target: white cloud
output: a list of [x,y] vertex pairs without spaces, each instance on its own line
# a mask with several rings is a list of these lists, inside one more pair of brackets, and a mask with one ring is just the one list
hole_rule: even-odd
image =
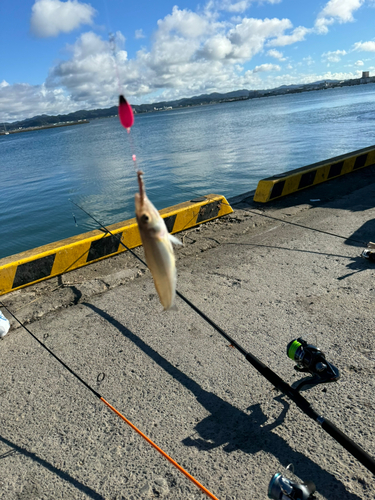
[[135,38],[138,39],[145,38],[145,36],[142,29],[139,29],[135,31]]
[[[294,84],[301,85],[326,80],[343,80],[356,78],[360,78],[362,74],[361,70],[353,72],[334,72],[328,71],[324,73],[309,73],[299,70],[298,72],[294,71],[287,74],[263,73],[254,73],[248,70],[240,80],[240,84],[238,88],[256,88],[260,89],[275,88],[284,85],[289,85]],[[291,66],[289,69],[294,70]],[[262,77],[260,80],[260,74]]]
[[14,84],[12,85],[0,86],[0,108],[2,111],[2,121],[9,122],[41,114],[51,114],[67,113],[82,108],[72,101],[61,89],[48,89],[43,85]]
[[280,36],[288,29],[292,27],[291,22],[287,19],[264,19],[264,20],[249,18],[244,18],[241,22],[231,29],[225,34],[217,34],[207,39],[197,53],[198,57],[215,60],[238,60],[244,62],[251,59],[254,55],[262,51],[264,46],[268,39],[272,39]]
[[304,40],[306,35],[311,32],[311,29],[306,28],[301,26],[294,29],[292,33],[288,35],[283,34],[279,36],[275,39],[268,42],[267,46],[283,46],[290,45],[297,42]]
[[234,58],[248,60],[261,51],[268,40],[272,40],[269,45],[273,44],[272,42],[284,36],[285,31],[291,28],[293,23],[288,19],[279,19],[275,18],[271,19],[266,18],[265,20],[244,18],[242,22],[228,32],[227,38],[231,41],[233,49],[231,55]]
[[[332,80],[340,80],[338,81],[349,79],[360,78],[363,72],[359,70],[354,72],[334,72],[328,71],[324,73],[300,73],[302,72],[277,75],[273,74],[269,76],[269,80],[265,83],[269,83],[268,88],[277,87],[283,85],[299,84],[303,84],[312,83],[317,81]],[[263,80],[263,86],[265,82]]]
[[223,5],[223,10],[227,10],[229,12],[241,12],[241,13],[245,11],[249,8],[250,3],[251,2],[247,0],[243,0],[235,3],[227,2],[226,1]]
[[[125,93],[129,97],[140,98],[164,89],[166,95],[186,95],[221,90],[232,90],[234,81],[238,82],[243,72],[241,65],[263,50],[267,41],[281,36],[293,26],[289,19],[254,19],[244,18],[238,25],[232,26],[218,22],[216,18],[204,13],[199,14],[174,7],[171,14],[158,22],[158,27],[150,50],[141,49],[133,60],[128,60],[126,51],[120,50],[116,56],[117,71]],[[73,46],[69,48],[71,56],[68,60],[59,62],[51,71],[46,83],[48,89],[63,88],[71,97],[72,102],[82,102],[81,106],[98,106],[103,107],[112,105],[118,84],[109,42],[103,40],[92,32],[82,34]],[[280,70],[280,66],[269,64],[257,66],[255,73]],[[274,50],[273,54],[280,56],[280,52]]]
[[278,65],[276,65],[267,63],[265,64],[264,64],[257,66],[253,69],[253,73],[265,72],[276,71],[280,71],[281,69],[282,68]]
[[[67,47],[65,59],[58,62],[51,68],[45,84],[41,86],[11,85],[0,84],[0,102],[3,95],[12,96],[19,94],[12,109],[9,98],[0,109],[5,109],[13,118],[44,113],[52,114],[82,109],[110,107],[116,103],[119,86],[132,103],[151,102],[163,99],[170,99],[203,93],[231,91],[235,88],[266,88],[274,85],[271,78],[281,70],[279,64],[259,64],[249,71],[246,66],[255,55],[265,53],[281,62],[285,60],[283,53],[273,47],[293,44],[304,39],[309,30],[303,27],[294,28],[290,19],[271,18],[259,19],[242,17],[236,22],[218,14],[218,0],[209,0],[204,9],[196,12],[174,7],[170,14],[159,20],[149,48],[141,48],[131,60],[124,49],[125,39],[120,32],[109,41],[92,32],[82,33],[73,45]],[[60,5],[74,7],[86,5],[73,0],[62,2],[58,0],[37,0],[34,6],[45,2],[50,5]],[[142,30],[136,30],[134,35],[140,39],[143,35]],[[226,1],[227,7],[239,3]],[[48,18],[45,11],[42,18],[45,22]],[[39,23],[39,31],[41,35],[43,23]],[[61,32],[61,23],[54,31]],[[113,56],[113,50],[117,50],[115,62]],[[268,0],[268,3],[277,3],[277,0]]]
[[62,33],[69,33],[83,24],[93,24],[93,18],[96,13],[95,9],[90,5],[85,3],[81,3],[76,0],[68,0],[64,2],[57,0],[36,0],[32,8],[31,25],[31,30],[33,34],[39,37],[45,37],[56,36]]
[[315,26],[318,32],[324,34],[328,32],[328,26],[333,24],[334,22],[345,23],[354,21],[353,13],[357,10],[364,4],[365,0],[329,0],[328,2],[319,14],[316,19]]
[[226,58],[232,51],[232,44],[230,40],[226,36],[222,35],[215,35],[206,41],[203,48],[201,52],[202,56],[208,59],[215,60],[221,60]]
[[271,49],[266,53],[271,57],[273,57],[281,61],[285,61],[286,59],[281,52],[275,49]]
[[366,51],[371,52],[375,52],[375,41],[370,41],[366,42],[358,42],[354,44],[353,50]]
[[304,58],[303,57],[302,61],[304,64],[305,65],[310,66],[314,64],[315,62],[311,56],[308,56]]
[[334,51],[329,51],[325,53],[322,54],[323,61],[324,60],[331,62],[338,62],[340,61],[342,56],[346,55],[348,53],[344,50],[338,50]]
[[196,38],[201,36],[208,31],[208,22],[206,18],[188,10],[181,10],[175,5],[172,10],[172,14],[167,15],[164,19],[158,21],[158,31],[157,36],[162,37],[174,32],[178,35],[181,35],[187,38]]
[[[61,62],[51,70],[46,82],[48,89],[63,87],[67,89],[73,101],[80,101],[86,104],[95,102],[101,106],[105,106],[109,104],[116,88],[118,87],[115,65],[110,49],[110,42],[104,41],[93,32],[83,33],[74,45],[68,48],[72,54],[71,60]],[[128,65],[127,54],[124,50],[118,50],[116,57],[116,64],[121,68]]]
[[222,0],[216,3],[214,1],[213,3],[217,8],[219,10],[223,10],[229,12],[243,13],[250,7],[252,3],[261,3],[259,4],[265,3],[276,4],[281,2],[283,0],[239,0],[234,2],[231,0]]
[[355,65],[355,66],[359,67],[364,66],[364,62],[362,60],[358,60],[354,63]]

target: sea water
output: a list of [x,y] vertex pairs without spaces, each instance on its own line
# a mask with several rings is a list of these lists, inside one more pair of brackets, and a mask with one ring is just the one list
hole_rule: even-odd
[[136,115],[134,124],[129,135],[120,125],[117,118],[93,120],[88,124],[0,136],[0,258],[97,228],[96,223],[73,205],[70,200],[80,205],[106,226],[134,217],[134,195],[138,188],[132,158],[136,154],[138,168],[143,169],[147,194],[158,210],[205,194],[214,193],[231,197],[254,189],[261,178],[303,166],[375,144],[375,84],[360,85],[280,96]]

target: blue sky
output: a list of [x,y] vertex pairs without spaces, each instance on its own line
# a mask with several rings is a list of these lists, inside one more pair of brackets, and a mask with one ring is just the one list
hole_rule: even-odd
[[[77,110],[109,107],[116,104],[120,88],[131,103],[136,104],[239,89],[260,89],[327,79],[357,78],[365,70],[375,75],[375,0],[209,0],[198,3],[192,0],[171,1],[127,0],[0,0],[0,122],[9,122],[40,114],[59,114]],[[113,33],[115,42],[111,43],[109,33]]]

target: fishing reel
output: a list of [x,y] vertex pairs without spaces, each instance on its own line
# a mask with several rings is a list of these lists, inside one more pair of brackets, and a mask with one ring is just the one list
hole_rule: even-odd
[[295,388],[298,392],[303,385],[317,385],[323,383],[336,382],[340,377],[339,370],[332,364],[327,361],[323,352],[318,348],[308,343],[300,337],[290,342],[287,347],[287,356],[298,364],[293,368],[299,372],[309,372],[313,377],[301,380]]
[[279,473],[276,473],[271,480],[269,485],[268,492],[268,498],[275,500],[313,500],[317,498],[313,495],[316,490],[316,487],[314,483],[310,481],[302,484],[299,484],[290,480],[283,476]]

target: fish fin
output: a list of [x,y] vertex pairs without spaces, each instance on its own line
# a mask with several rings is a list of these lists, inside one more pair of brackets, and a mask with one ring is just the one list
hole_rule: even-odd
[[170,242],[176,245],[183,245],[183,243],[177,238],[171,234],[168,234],[168,239],[169,237]]

